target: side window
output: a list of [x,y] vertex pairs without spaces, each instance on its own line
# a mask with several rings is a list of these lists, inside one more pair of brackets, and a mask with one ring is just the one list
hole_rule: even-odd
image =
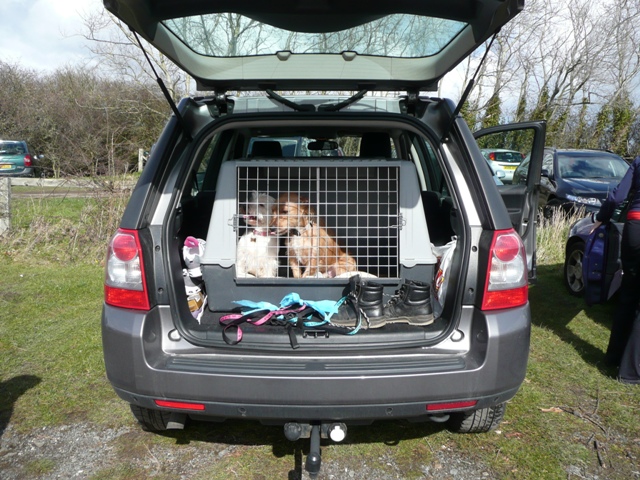
[[422,190],[436,191],[442,196],[449,196],[448,189],[443,172],[440,165],[435,151],[432,145],[425,139],[421,137],[415,136],[410,140],[410,154],[419,172]]
[[213,159],[219,146],[219,135],[214,135],[202,145],[198,152],[197,166],[192,174],[191,189],[191,195],[194,196],[201,191],[209,189],[210,190],[215,189],[215,185],[210,185],[209,179],[213,177],[209,171],[211,166],[215,163]]

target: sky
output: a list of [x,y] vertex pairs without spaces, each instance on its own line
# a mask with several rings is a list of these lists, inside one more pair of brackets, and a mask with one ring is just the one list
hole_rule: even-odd
[[[11,65],[16,65],[36,72],[51,73],[60,68],[85,64],[93,56],[88,48],[89,42],[82,37],[84,29],[83,16],[104,9],[102,0],[0,0],[0,60]],[[460,89],[460,80],[454,83],[443,81],[441,94],[458,100]]]
[[33,70],[50,72],[68,65],[77,65],[92,56],[87,47],[87,43],[81,35],[83,28],[82,15],[103,8],[101,0],[0,0],[0,58],[3,62]]

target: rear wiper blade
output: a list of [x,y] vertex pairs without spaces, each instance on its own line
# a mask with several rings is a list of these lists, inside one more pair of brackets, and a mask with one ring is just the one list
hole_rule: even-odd
[[315,111],[315,106],[310,104],[299,104],[285,98],[276,93],[273,90],[267,89],[264,91],[267,93],[268,97],[296,111],[306,112]]
[[341,102],[334,104],[324,104],[318,106],[318,111],[328,111],[333,112],[338,111],[358,101],[363,98],[368,91],[366,90],[361,90],[356,94]]

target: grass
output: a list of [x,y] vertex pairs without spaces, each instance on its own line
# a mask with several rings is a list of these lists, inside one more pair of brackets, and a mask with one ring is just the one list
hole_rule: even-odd
[[[538,282],[529,289],[533,320],[530,356],[527,377],[516,397],[509,404],[504,422],[497,431],[479,435],[455,435],[434,423],[380,422],[368,427],[351,427],[345,443],[323,445],[323,463],[348,462],[356,456],[362,465],[362,475],[371,468],[405,479],[425,478],[425,467],[437,477],[438,466],[449,452],[463,452],[468,461],[486,466],[493,478],[516,479],[598,478],[621,479],[638,478],[640,451],[640,388],[617,383],[614,372],[603,364],[614,302],[587,308],[582,300],[568,294],[562,283],[563,246],[570,221],[558,217],[542,223],[538,236]],[[104,375],[100,335],[100,311],[102,299],[102,257],[109,235],[116,227],[122,203],[112,199],[45,198],[37,200],[17,199],[13,202],[14,228],[0,243],[0,428],[10,420],[13,428],[23,432],[71,422],[89,422],[104,426],[135,426],[126,405],[116,397]],[[248,422],[231,421],[222,426],[196,423],[185,430],[156,435],[133,429],[131,433],[114,441],[112,447],[121,452],[121,464],[95,473],[93,478],[173,478],[171,472],[148,472],[136,460],[157,450],[168,450],[181,457],[197,459],[199,451],[231,451],[213,464],[200,466],[192,478],[227,479],[232,471],[237,478],[286,478],[294,464],[304,460],[301,444],[286,442],[280,428],[263,426]],[[35,475],[48,473],[54,467],[43,459],[25,467]]]

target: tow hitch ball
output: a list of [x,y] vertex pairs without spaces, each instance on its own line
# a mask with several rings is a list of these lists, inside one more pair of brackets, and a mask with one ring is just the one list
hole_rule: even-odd
[[321,438],[328,438],[336,442],[341,442],[346,437],[347,429],[346,425],[342,423],[303,424],[294,422],[285,424],[284,429],[285,437],[291,441],[296,441],[302,438],[310,438],[310,446],[308,455],[305,464],[305,469],[311,478],[316,478],[320,470],[321,462],[321,457],[320,442]]

